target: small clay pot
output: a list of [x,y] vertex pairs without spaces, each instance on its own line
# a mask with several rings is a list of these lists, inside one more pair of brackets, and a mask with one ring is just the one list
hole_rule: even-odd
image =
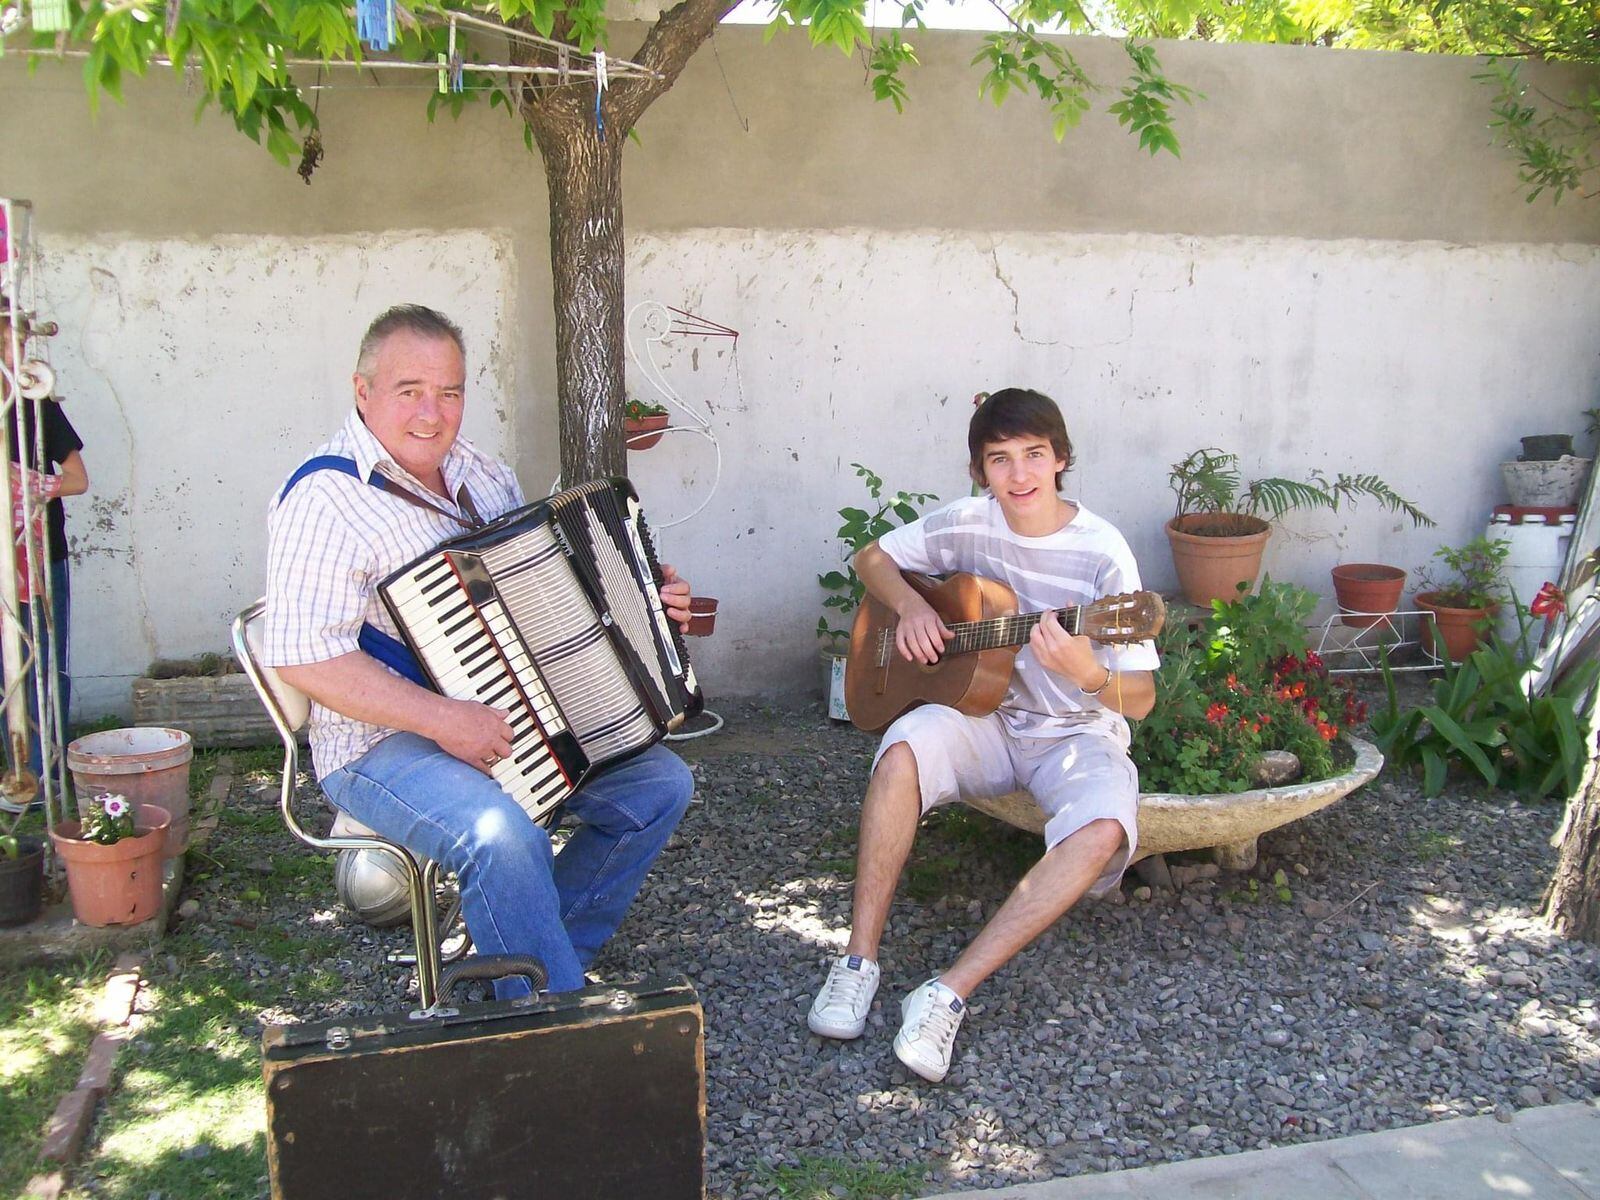
[[1354,563],[1336,565],[1331,571],[1337,603],[1341,611],[1343,625],[1358,628],[1367,628],[1377,623],[1398,608],[1406,576],[1404,569],[1383,564]]
[[718,599],[710,597],[691,597],[689,601],[690,618],[686,632],[688,636],[708,636],[712,634],[718,609]]
[[29,835],[18,836],[19,854],[15,859],[0,854],[0,927],[9,927],[28,923],[38,916],[42,908],[44,876],[42,839]]
[[628,449],[638,451],[649,449],[659,442],[669,423],[670,413],[662,413],[635,419],[624,419],[625,442]]
[[1520,461],[1546,461],[1558,459],[1573,452],[1571,434],[1558,434],[1556,435],[1530,435],[1520,439],[1523,449]]
[[1482,641],[1486,624],[1498,612],[1498,605],[1488,608],[1460,608],[1441,603],[1438,592],[1418,592],[1414,598],[1416,606],[1430,615],[1421,622],[1421,639],[1424,649],[1431,654],[1435,653],[1433,628],[1436,624],[1444,644],[1442,648],[1450,660],[1458,662],[1467,658]]
[[135,835],[108,846],[82,839],[80,821],[63,821],[51,832],[57,855],[65,865],[74,915],[81,924],[97,927],[138,924],[156,915],[162,902],[163,849],[171,817],[166,810],[154,805],[140,804],[135,807]]

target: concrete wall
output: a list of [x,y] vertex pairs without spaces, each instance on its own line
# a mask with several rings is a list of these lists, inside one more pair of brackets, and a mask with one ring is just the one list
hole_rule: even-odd
[[[869,102],[853,59],[727,27],[643,121],[625,173],[630,305],[657,300],[739,329],[739,341],[669,334],[652,349],[665,379],[716,439],[675,435],[633,461],[633,474],[658,525],[706,507],[660,535],[664,553],[724,605],[716,636],[694,648],[710,692],[770,692],[812,687],[818,572],[832,566],[836,509],[866,498],[849,464],[864,461],[898,487],[964,495],[963,438],[972,392],[1020,382],[1061,399],[1082,460],[1067,489],[1123,526],[1152,584],[1173,579],[1162,533],[1167,465],[1202,443],[1239,451],[1248,473],[1373,471],[1441,519],[1440,531],[1413,531],[1373,508],[1291,518],[1270,546],[1268,570],[1326,591],[1326,568],[1342,557],[1421,564],[1436,544],[1475,534],[1502,495],[1495,466],[1527,432],[1580,431],[1579,411],[1600,401],[1600,204],[1523,204],[1510,163],[1488,142],[1486,100],[1470,62],[1294,48],[1163,45],[1168,71],[1208,97],[1180,115],[1184,160],[1149,159],[1101,113],[1057,147],[1036,105],[976,103],[972,35],[924,34],[908,113]],[[417,89],[357,87],[322,94],[327,159],[309,188],[212,114],[194,126],[182,87],[164,79],[130,87],[128,105],[88,117],[74,65],[44,67],[30,80],[11,57],[0,65],[0,192],[36,202],[48,306],[65,330],[50,348],[95,484],[69,513],[76,557],[75,673],[86,712],[125,706],[128,680],[152,658],[221,648],[224,617],[261,590],[262,510],[273,485],[342,418],[354,343],[370,314],[403,298],[435,303],[464,322],[474,367],[471,434],[511,455],[531,493],[554,477],[548,238],[542,168],[501,113],[427,126]],[[1115,44],[1074,43],[1106,83],[1119,73]]]

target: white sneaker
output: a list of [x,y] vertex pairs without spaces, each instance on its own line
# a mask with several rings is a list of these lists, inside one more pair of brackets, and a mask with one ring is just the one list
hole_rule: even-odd
[[966,1005],[959,995],[935,978],[919,986],[902,1001],[903,1024],[893,1043],[894,1052],[899,1060],[917,1074],[932,1082],[942,1081],[949,1069],[954,1038],[965,1016]]
[[877,963],[856,955],[846,955],[831,963],[828,976],[808,1013],[808,1026],[812,1032],[822,1036],[845,1040],[857,1038],[863,1033],[869,1011],[879,983],[880,971]]

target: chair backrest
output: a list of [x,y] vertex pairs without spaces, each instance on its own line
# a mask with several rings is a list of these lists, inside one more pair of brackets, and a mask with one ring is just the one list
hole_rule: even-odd
[[305,694],[284,681],[272,667],[264,665],[261,659],[265,621],[264,598],[250,605],[240,613],[234,624],[234,646],[235,652],[263,703],[278,722],[285,726],[291,735],[309,720],[310,702]]

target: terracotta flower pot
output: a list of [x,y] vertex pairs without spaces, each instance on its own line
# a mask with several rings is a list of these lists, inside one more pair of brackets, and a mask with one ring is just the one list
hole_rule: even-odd
[[97,927],[137,924],[153,917],[160,908],[162,897],[164,843],[171,818],[167,811],[155,805],[141,804],[135,808],[135,835],[108,846],[82,839],[80,821],[63,821],[51,832],[57,853],[66,867],[70,897],[76,919],[83,924]]
[[1265,520],[1242,514],[1223,513],[1219,514],[1190,514],[1170,519],[1165,526],[1183,596],[1191,603],[1207,608],[1214,599],[1229,601],[1238,598],[1241,582],[1248,589],[1256,581],[1271,528]]
[[44,875],[43,858],[43,842],[37,837],[22,835],[18,837],[19,853],[15,859],[0,853],[0,928],[25,924],[37,917],[42,908]]
[[1423,646],[1430,654],[1434,654],[1433,625],[1437,625],[1448,658],[1453,661],[1462,661],[1476,649],[1484,636],[1483,627],[1499,606],[1484,608],[1461,608],[1440,603],[1438,592],[1423,592],[1415,595],[1416,606],[1430,614],[1432,618],[1422,620],[1421,640]]
[[1337,603],[1343,614],[1342,621],[1345,625],[1358,628],[1370,627],[1398,608],[1406,576],[1404,569],[1381,564],[1354,563],[1336,565],[1331,571]]
[[718,609],[718,599],[710,597],[691,597],[689,601],[690,617],[686,634],[690,636],[708,636],[712,634]]
[[670,414],[662,413],[635,419],[624,419],[625,444],[629,450],[642,451],[652,447],[661,440],[662,432],[669,424]]

